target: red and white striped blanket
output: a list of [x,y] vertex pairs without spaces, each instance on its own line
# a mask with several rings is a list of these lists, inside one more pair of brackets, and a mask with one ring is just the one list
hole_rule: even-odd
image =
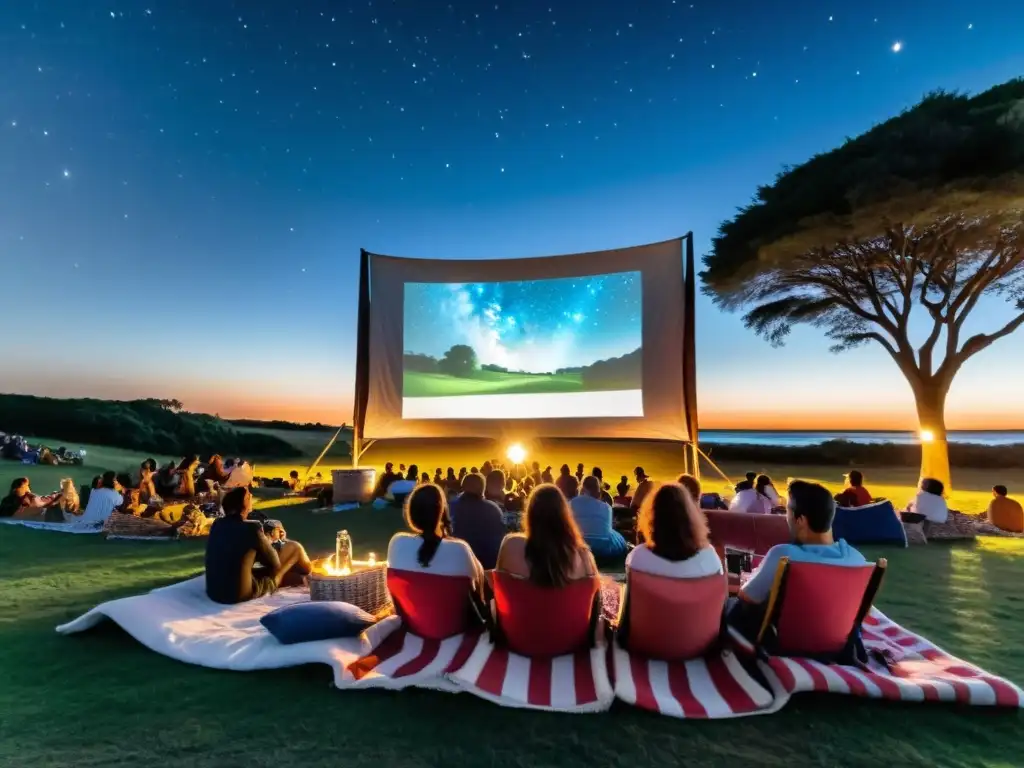
[[419,687],[448,692],[466,692],[504,706],[567,712],[595,712],[607,710],[615,699],[670,716],[690,718],[725,718],[772,712],[782,708],[795,692],[818,691],[919,702],[940,701],[1003,707],[1024,707],[1024,694],[1016,685],[954,657],[873,610],[866,623],[864,637],[867,648],[889,654],[891,664],[868,669],[822,664],[808,660],[774,658],[756,665],[762,680],[732,652],[681,664],[637,659],[600,641],[595,648],[552,659],[529,659],[494,646],[486,634],[463,635],[441,641],[428,641],[408,633],[397,616],[384,619],[358,638],[281,646],[260,624],[260,618],[275,608],[309,599],[306,591],[285,589],[270,597],[229,607],[208,600],[202,576],[145,594],[106,602],[57,630],[65,635],[81,632],[104,620],[113,620],[148,648],[182,662],[220,669],[259,670],[322,662],[332,669],[335,686],[340,689]]
[[874,660],[865,668],[833,664],[827,665],[808,659],[774,657],[758,663],[771,688],[780,709],[793,693],[808,692],[837,693],[871,698],[913,702],[943,701],[975,706],[1024,707],[1024,691],[1009,681],[987,672],[946,652],[926,639],[907,630],[873,607],[864,623],[862,635],[866,649],[885,655],[887,664]]
[[777,711],[772,693],[745,669],[736,655],[728,650],[705,658],[682,662],[657,661],[631,655],[616,645],[613,650],[613,662],[616,697],[628,704],[669,716],[687,719],[722,719]]
[[401,627],[388,635],[372,652],[346,666],[346,682],[338,684],[339,688],[374,687],[396,689],[412,686],[452,692],[466,691],[503,706],[570,712],[593,712],[609,709],[614,697],[607,664],[607,645],[602,641],[594,648],[555,658],[527,658],[494,646],[486,633],[476,633],[461,635],[441,641],[422,639]]

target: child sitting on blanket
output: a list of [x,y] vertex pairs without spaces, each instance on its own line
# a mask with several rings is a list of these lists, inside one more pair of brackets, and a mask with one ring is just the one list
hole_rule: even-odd
[[252,509],[252,497],[248,487],[232,489],[223,497],[222,506],[225,516],[216,520],[211,527],[205,556],[206,592],[213,601],[224,604],[235,604],[274,593],[280,586],[298,586],[311,571],[311,563],[302,545],[294,541],[286,541],[278,548],[274,548],[261,523],[246,520]]

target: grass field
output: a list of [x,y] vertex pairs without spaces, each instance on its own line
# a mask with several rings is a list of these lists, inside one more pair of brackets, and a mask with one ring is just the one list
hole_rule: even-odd
[[455,377],[445,374],[409,371],[403,373],[403,397],[436,397],[499,394],[566,393],[584,391],[580,374],[525,374],[478,370],[472,378]]
[[[193,576],[202,569],[203,542],[161,544],[120,542],[3,527],[0,532],[4,587],[0,594],[0,765],[58,768],[149,765],[216,766],[486,766],[490,767],[595,766],[661,767],[666,765],[739,766],[1020,766],[1019,735],[1024,719],[1020,714],[919,705],[890,705],[830,697],[799,697],[778,715],[734,721],[682,722],[643,713],[619,704],[603,715],[559,715],[502,709],[468,696],[425,692],[338,692],[329,688],[330,672],[321,666],[259,673],[218,672],[180,664],[150,652],[119,629],[107,626],[77,637],[58,637],[52,628],[104,600],[137,593]],[[1024,634],[1024,541],[987,539],[970,546],[931,545],[909,550],[866,550],[890,559],[889,577],[878,602],[890,615],[951,651],[1019,683],[1024,682],[1020,639]],[[335,531],[345,526],[352,534],[357,553],[382,553],[401,516],[394,510],[318,515],[296,506],[275,511],[291,533],[314,551],[328,551]]]

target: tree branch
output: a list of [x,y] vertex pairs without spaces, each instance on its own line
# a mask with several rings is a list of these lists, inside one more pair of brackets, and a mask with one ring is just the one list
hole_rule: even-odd
[[996,332],[989,334],[977,334],[968,339],[960,350],[951,358],[947,358],[936,375],[947,382],[951,382],[955,375],[966,361],[998,340],[1011,334],[1024,324],[1024,311]]

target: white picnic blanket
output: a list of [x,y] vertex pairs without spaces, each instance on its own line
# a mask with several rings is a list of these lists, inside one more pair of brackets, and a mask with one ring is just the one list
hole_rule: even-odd
[[56,628],[60,634],[72,634],[89,629],[107,619],[114,621],[138,641],[152,650],[179,661],[211,668],[240,671],[289,667],[312,663],[323,663],[331,667],[336,685],[342,687],[353,679],[345,667],[367,653],[400,624],[397,618],[385,619],[358,638],[283,645],[273,638],[260,623],[261,616],[279,607],[309,600],[308,592],[299,589],[283,590],[272,596],[232,606],[220,605],[210,600],[205,593],[205,576],[199,577],[140,595],[106,602],[74,620]]
[[415,687],[455,693],[466,691],[503,705],[575,712],[599,711],[610,707],[614,694],[608,677],[604,646],[567,657],[532,661],[494,648],[485,634],[458,635],[441,641],[423,639],[407,632],[398,616],[387,617],[357,638],[281,646],[260,623],[260,617],[279,607],[309,600],[308,592],[300,589],[283,590],[274,595],[231,606],[216,604],[205,595],[205,577],[201,576],[144,594],[110,601],[57,628],[62,635],[84,631],[109,618],[148,648],[179,661],[213,668],[244,671],[323,663],[332,668],[335,688],[344,689],[381,688],[393,690]]
[[37,530],[43,530],[75,534],[101,534],[101,526],[93,523],[71,522],[47,522],[39,520],[34,520],[15,518],[0,518],[0,524],[24,527]]

